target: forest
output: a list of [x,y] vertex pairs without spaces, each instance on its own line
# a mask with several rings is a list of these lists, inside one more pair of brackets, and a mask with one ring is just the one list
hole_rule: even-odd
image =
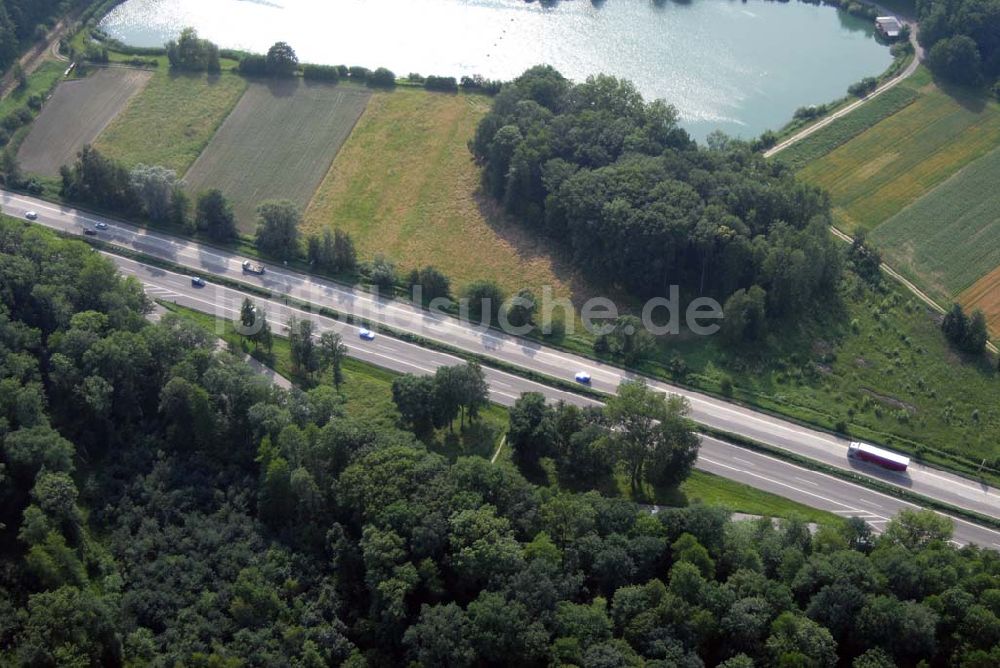
[[63,11],[71,4],[81,5],[88,0],[69,2],[62,0],[0,0],[0,72],[4,71],[19,55],[22,45],[27,41],[44,37],[47,31],[45,25],[57,14]]
[[688,294],[727,299],[736,292],[760,288],[770,318],[800,314],[820,297],[832,295],[840,275],[840,261],[833,241],[826,231],[831,213],[826,193],[800,182],[783,165],[767,161],[744,143],[716,135],[700,148],[678,124],[677,110],[661,101],[645,102],[632,83],[602,74],[575,85],[550,66],[535,66],[501,89],[469,145],[483,169],[484,189],[525,225],[565,243],[576,265],[600,282],[622,286],[638,297],[664,296],[672,283]]
[[[170,314],[150,323],[151,303],[136,280],[119,277],[111,263],[86,245],[4,217],[0,229],[0,664],[37,666],[503,666],[823,666],[998,665],[1000,655],[1000,554],[973,546],[953,547],[950,522],[930,512],[910,511],[892,520],[879,537],[859,518],[811,530],[799,520],[732,521],[726,509],[700,505],[650,510],[586,489],[611,465],[642,479],[668,482],[684,477],[696,453],[682,404],[628,383],[603,411],[574,411],[525,394],[509,415],[513,463],[494,463],[479,457],[446,458],[429,450],[418,434],[429,428],[474,420],[483,390],[475,365],[425,381],[401,375],[394,388],[399,421],[364,422],[347,412],[332,381],[289,392],[273,387],[191,321]],[[538,480],[533,471],[542,458],[554,458],[565,486]],[[424,414],[412,399],[430,395],[453,408]]]
[[[997,82],[1000,75],[1000,0],[918,0],[916,4],[920,27],[919,42],[928,52],[928,62],[935,74],[955,83],[974,85]],[[994,87],[995,92],[1000,93],[1000,88]]]

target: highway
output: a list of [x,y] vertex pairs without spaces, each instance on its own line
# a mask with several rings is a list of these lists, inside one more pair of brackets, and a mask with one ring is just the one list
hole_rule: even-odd
[[[879,533],[889,519],[901,510],[915,505],[852,483],[703,435],[697,468],[845,517],[856,516],[863,518]],[[464,363],[462,359],[386,336],[378,336],[372,341],[360,340],[357,327],[333,319],[309,313],[276,300],[253,299],[278,329],[292,316],[314,321],[318,335],[325,331],[336,331],[342,335],[350,356],[381,367],[404,373],[431,374],[439,367]],[[190,277],[107,253],[125,275],[136,276],[151,298],[173,303],[218,316],[221,335],[224,320],[238,319],[244,294],[236,290],[210,283],[203,288],[193,287]],[[578,394],[563,391],[496,369],[484,367],[493,402],[509,407],[523,392],[540,392],[551,402],[562,401],[580,406],[597,406],[600,402]],[[996,549],[1000,547],[1000,532],[951,516],[955,526],[954,542],[961,545],[971,542]]]
[[[432,313],[401,301],[381,298],[368,292],[270,264],[262,277],[242,272],[243,257],[227,251],[32,198],[0,191],[0,203],[4,212],[20,219],[28,209],[39,213],[37,222],[51,228],[77,234],[101,221],[109,226],[97,234],[102,241],[187,267],[192,273],[208,278],[217,275],[270,291],[274,295],[287,295],[304,302],[328,308],[446,344],[455,349],[486,355],[498,360],[556,378],[571,380],[577,369],[591,373],[593,389],[612,394],[622,380],[637,376],[621,369],[500,332],[478,328],[450,316]],[[708,426],[747,437],[829,465],[867,475],[933,499],[1000,519],[1000,495],[996,489],[964,477],[913,462],[906,474],[891,473],[874,466],[847,460],[847,439],[655,379],[648,382],[663,391],[683,395],[691,402],[693,419]],[[428,371],[439,353],[416,347],[417,352],[406,361],[402,371]],[[520,392],[507,387],[521,387],[510,374],[494,387],[515,397]],[[388,337],[379,337],[380,345],[387,345]],[[386,367],[389,362],[368,360]]]

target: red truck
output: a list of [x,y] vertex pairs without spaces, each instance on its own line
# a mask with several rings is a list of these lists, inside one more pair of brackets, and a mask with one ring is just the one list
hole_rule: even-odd
[[910,461],[908,457],[868,444],[859,442],[852,442],[849,446],[848,457],[854,459],[872,463],[894,471],[906,471]]

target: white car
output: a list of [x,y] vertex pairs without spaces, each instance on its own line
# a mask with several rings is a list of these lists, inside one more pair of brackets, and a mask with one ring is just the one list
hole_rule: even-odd
[[591,376],[588,372],[580,371],[575,374],[575,378],[576,382],[583,384],[591,384]]
[[104,222],[99,222],[95,224],[95,228],[98,230],[107,230],[108,228],[108,224]]
[[39,214],[35,211],[27,211],[25,214],[25,218],[32,221],[37,220]]
[[367,328],[360,328],[359,331],[359,337],[363,340],[370,341],[375,338],[375,333]]

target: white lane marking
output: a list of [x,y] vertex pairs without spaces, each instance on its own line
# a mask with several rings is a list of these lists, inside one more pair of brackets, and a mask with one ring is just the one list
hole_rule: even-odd
[[765,476],[761,474],[749,471],[745,471],[714,460],[699,456],[699,459],[708,463],[735,471],[741,472],[746,474],[769,482],[781,486],[786,487],[799,493],[819,499],[831,504],[845,508],[851,508],[848,505],[836,500],[808,490],[802,489],[788,483]]
[[817,482],[803,478],[799,476],[795,476],[795,478],[801,482],[818,487],[819,485]]

